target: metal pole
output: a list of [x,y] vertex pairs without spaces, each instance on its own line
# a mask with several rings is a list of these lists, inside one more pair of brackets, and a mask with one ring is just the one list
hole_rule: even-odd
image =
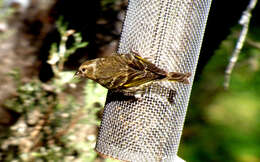
[[139,52],[142,56],[152,58],[152,62],[161,68],[168,71],[181,72],[191,72],[192,76],[190,80],[191,83],[187,85],[175,82],[162,82],[159,87],[155,85],[148,89],[147,92],[141,100],[125,100],[113,94],[109,94],[107,100],[99,133],[96,150],[101,154],[122,160],[135,162],[150,161],[175,161],[181,136],[191,90],[194,75],[196,68],[203,36],[210,5],[212,0],[130,0],[127,11],[122,33],[118,53],[129,53],[132,49]]

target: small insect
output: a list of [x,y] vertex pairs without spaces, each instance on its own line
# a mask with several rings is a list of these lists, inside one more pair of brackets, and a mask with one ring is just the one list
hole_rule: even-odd
[[84,62],[79,68],[75,75],[79,77],[88,78],[93,80],[110,90],[117,92],[122,92],[125,94],[140,92],[142,92],[149,86],[154,82],[163,81],[175,81],[180,82],[185,84],[189,84],[188,78],[191,76],[191,73],[168,72],[158,67],[146,59],[141,57],[137,52],[130,51],[132,52],[129,54],[116,54],[108,57],[91,60]]

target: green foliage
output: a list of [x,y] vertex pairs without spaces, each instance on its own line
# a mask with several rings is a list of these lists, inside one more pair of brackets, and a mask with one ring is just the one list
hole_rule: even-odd
[[[260,104],[259,100],[260,96],[260,71],[259,67],[260,59],[260,49],[248,43],[247,41],[241,53],[237,64],[231,76],[231,82],[229,90],[225,91],[223,87],[224,77],[224,72],[229,60],[229,56],[234,48],[237,38],[238,29],[234,28],[232,34],[225,40],[207,65],[199,81],[195,83],[193,88],[190,105],[188,110],[187,117],[183,134],[183,140],[179,151],[182,158],[190,162],[212,161],[233,162],[260,162],[260,143],[259,139],[260,127],[260,121],[258,116],[260,115]],[[255,38],[260,36],[250,33],[255,36],[246,39],[257,42]],[[259,31],[254,33],[260,33]]]
[[[52,67],[52,69],[55,75],[62,79],[59,81],[70,81],[72,74],[71,72],[62,72],[62,71],[65,61],[67,61],[68,57],[72,54],[78,49],[87,46],[88,43],[86,42],[82,42],[82,38],[80,33],[75,32],[73,29],[67,30],[67,23],[63,23],[62,18],[61,16],[56,23],[57,27],[57,28],[61,36],[61,40],[60,40],[59,44],[53,43],[50,50],[50,56],[48,61],[47,61]],[[70,36],[74,41],[72,45],[71,44],[69,48],[67,48],[67,42]],[[63,82],[61,82],[62,84],[60,85],[63,85]]]
[[[84,89],[85,99],[84,98],[85,104],[85,108],[89,117],[84,119],[86,120],[83,122],[96,125],[100,125],[100,121],[97,118],[97,113],[101,110],[99,109],[104,107],[107,91],[107,89],[106,89],[100,85],[91,80],[88,80],[87,83],[88,87]],[[96,95],[93,95],[94,94]]]
[[[32,110],[36,107],[39,106],[40,110],[41,109],[45,108],[46,105],[50,104],[48,101],[48,92],[44,90],[41,84],[42,83],[37,80],[34,80],[26,84],[18,86],[17,91],[17,97],[11,99],[7,101],[6,100],[5,106],[8,108],[20,113],[24,113]],[[43,100],[43,98],[46,98],[46,100]]]
[[[73,77],[76,71],[64,71],[63,65],[70,55],[74,53],[77,49],[85,47],[87,43],[82,41],[81,35],[73,30],[67,30],[67,25],[61,22],[61,18],[57,24],[58,29],[61,35],[61,41],[57,44],[53,44],[50,50],[50,56],[47,62],[50,64],[55,75],[53,79],[47,83],[43,83],[38,79],[34,79],[26,83],[22,83],[18,69],[9,74],[13,77],[17,84],[17,95],[6,101],[5,106],[21,114],[21,116],[16,124],[11,127],[8,135],[4,138],[0,139],[0,161],[83,161],[90,162],[97,159],[97,154],[94,150],[96,140],[97,126],[100,122],[97,115],[100,110],[104,105],[105,98],[107,90],[91,81],[87,82],[84,87],[84,92],[77,91],[73,96],[69,92],[77,89],[76,83],[80,85],[79,80]],[[75,41],[68,47],[67,42],[70,37]],[[76,98],[84,94],[83,103],[79,104],[80,100]]]

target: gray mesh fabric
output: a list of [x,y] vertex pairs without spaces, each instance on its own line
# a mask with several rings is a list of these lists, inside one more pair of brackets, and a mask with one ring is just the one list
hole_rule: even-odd
[[205,27],[206,21],[210,6],[212,0],[130,0],[129,3],[121,37],[118,53],[128,53],[132,50],[137,51],[144,57],[149,57],[159,67],[168,71],[181,72],[191,72],[190,84],[186,85],[175,82],[164,82],[156,84],[147,89],[145,95],[140,100],[128,100],[122,99],[114,93],[109,93],[107,100],[99,133],[96,149],[101,154],[122,160],[136,162],[151,161],[174,161],[177,153],[191,90],[193,78],[196,67]]

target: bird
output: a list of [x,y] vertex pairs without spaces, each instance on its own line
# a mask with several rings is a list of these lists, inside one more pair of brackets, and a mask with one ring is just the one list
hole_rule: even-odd
[[125,94],[140,92],[142,92],[153,83],[157,82],[166,81],[172,81],[181,83],[185,84],[189,84],[188,78],[192,75],[188,71],[187,73],[175,72],[168,72],[158,67],[147,59],[142,57],[139,53],[132,51],[127,54],[114,54],[110,56],[86,61],[82,64],[80,66],[75,74],[75,76],[82,78],[87,78],[92,80],[98,83],[104,87],[115,92],[121,92]]

